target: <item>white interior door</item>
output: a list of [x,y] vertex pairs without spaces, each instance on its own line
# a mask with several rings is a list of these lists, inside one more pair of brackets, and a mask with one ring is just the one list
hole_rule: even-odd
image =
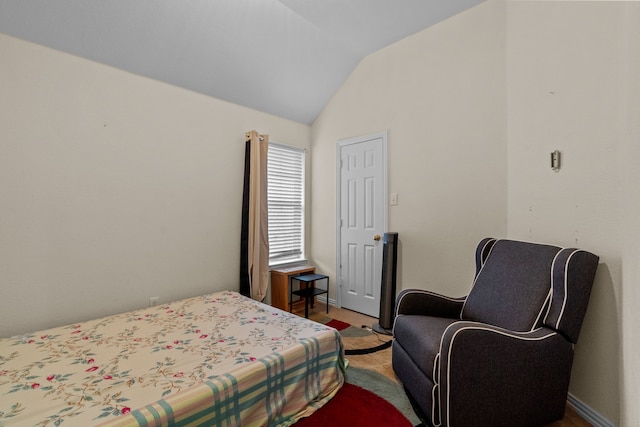
[[338,247],[337,251],[338,273],[338,305],[343,307],[375,317],[379,316],[380,303],[383,236],[387,226],[386,191],[386,133],[350,139],[338,142]]

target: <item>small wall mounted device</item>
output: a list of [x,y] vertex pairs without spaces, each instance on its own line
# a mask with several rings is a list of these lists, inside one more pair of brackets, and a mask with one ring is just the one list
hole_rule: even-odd
[[560,170],[561,164],[561,153],[558,149],[550,153],[551,166],[552,170],[556,171],[556,172]]

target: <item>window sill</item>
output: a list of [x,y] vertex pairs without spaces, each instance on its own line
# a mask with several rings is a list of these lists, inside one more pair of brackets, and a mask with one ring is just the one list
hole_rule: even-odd
[[308,261],[307,259],[298,259],[296,260],[289,260],[277,263],[270,264],[269,267],[270,270],[273,269],[289,267],[306,265]]

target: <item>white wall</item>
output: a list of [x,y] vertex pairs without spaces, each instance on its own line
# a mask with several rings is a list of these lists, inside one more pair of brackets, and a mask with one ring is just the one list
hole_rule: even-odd
[[620,177],[620,204],[622,231],[622,290],[621,294],[622,308],[622,369],[620,373],[621,403],[621,426],[631,426],[640,427],[640,354],[640,316],[637,311],[640,304],[640,188],[640,106],[640,40],[640,3],[628,3],[623,6],[623,17],[620,25],[624,28],[624,41],[623,52],[626,57],[627,72],[623,77],[622,90],[620,102],[622,106],[622,120],[621,141],[619,153]]
[[475,245],[485,236],[503,236],[506,232],[506,107],[504,54],[505,6],[501,3],[486,3],[365,58],[345,83],[312,126],[312,203],[311,256],[319,270],[336,277],[336,237],[335,226],[336,198],[336,145],[338,140],[388,130],[388,191],[398,193],[398,205],[389,207],[389,231],[399,232],[398,288],[424,287],[456,296],[466,295],[473,279]]
[[[508,231],[510,237],[552,242],[566,246],[576,246],[592,251],[602,257],[576,354],[570,392],[617,425],[638,426],[638,366],[637,315],[631,314],[638,301],[638,190],[638,133],[639,101],[640,3],[608,2],[528,2],[508,2],[507,51],[507,70],[509,161],[509,202]],[[557,174],[549,168],[549,153],[557,148],[562,152],[563,166]]]
[[0,35],[0,139],[0,337],[147,306],[149,297],[156,296],[163,302],[222,289],[238,289],[240,220],[245,132],[253,128],[283,143],[307,147],[311,138],[309,127],[164,84],[12,38]]
[[[640,198],[636,183],[640,181],[640,120],[640,3],[631,2],[585,2],[489,1],[364,59],[312,127],[312,258],[317,266],[335,277],[335,144],[341,139],[389,129],[389,192],[399,193],[399,205],[389,207],[389,230],[400,232],[400,288],[418,287],[460,296],[467,291],[472,268],[472,249],[478,239],[488,234],[583,247],[600,255],[601,262],[576,356],[570,393],[619,426],[640,426],[640,348],[637,340],[640,268]],[[549,153],[557,148],[563,152],[563,167],[557,174],[549,168]]]

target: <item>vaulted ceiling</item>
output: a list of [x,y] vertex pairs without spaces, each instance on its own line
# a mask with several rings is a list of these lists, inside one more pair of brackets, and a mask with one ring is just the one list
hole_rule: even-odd
[[89,0],[0,0],[0,32],[177,86],[306,124],[312,123],[344,81],[365,56],[476,5],[485,0]]

